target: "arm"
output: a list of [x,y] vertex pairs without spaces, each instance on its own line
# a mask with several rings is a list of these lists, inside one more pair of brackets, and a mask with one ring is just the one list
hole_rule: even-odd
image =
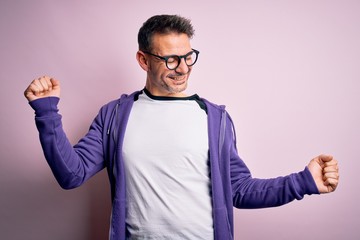
[[[233,196],[233,206],[240,208],[259,208],[279,206],[290,202],[295,199],[300,200],[306,195],[325,193],[334,191],[337,187],[339,178],[337,161],[330,156],[325,155],[321,155],[311,160],[308,166],[302,171],[298,173],[294,173],[286,176],[269,179],[257,179],[252,177],[250,172],[246,165],[238,155],[236,147],[236,139],[233,137],[233,141],[230,145],[230,171]],[[228,130],[228,134],[233,135],[233,130]],[[230,121],[230,126],[233,126]]]
[[308,168],[307,167],[302,171],[285,176],[267,179],[263,179],[253,178],[249,170],[243,161],[237,156],[231,159],[232,164],[231,171],[233,196],[233,205],[238,208],[243,208],[247,209],[273,207],[284,205],[296,199],[301,200],[306,195],[319,194],[318,189]]
[[57,105],[60,94],[60,85],[58,81],[45,76],[41,78],[34,80],[25,91],[25,95],[31,105],[34,109],[36,114],[35,118],[37,127],[39,131],[39,135],[44,154],[51,169],[60,186],[66,189],[77,187],[97,172],[104,168],[102,141],[102,119],[100,113],[92,124],[89,131],[86,136],[79,141],[73,148],[62,128],[61,116],[58,112]]

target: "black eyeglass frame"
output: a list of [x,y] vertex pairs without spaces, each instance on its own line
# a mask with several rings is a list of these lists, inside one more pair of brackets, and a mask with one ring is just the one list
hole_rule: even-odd
[[[164,61],[166,66],[169,70],[176,70],[180,64],[181,63],[181,59],[184,58],[185,60],[185,62],[188,67],[192,66],[197,62],[199,53],[201,53],[197,50],[195,49],[191,49],[193,50],[184,55],[178,56],[180,55],[176,55],[160,56],[147,51],[142,51],[145,53],[151,55],[160,59]],[[169,68],[168,63],[168,59],[170,59],[171,58],[177,58],[178,60],[178,64],[173,68]],[[192,64],[187,64],[186,60],[187,59],[185,58],[192,54],[194,53],[196,54],[196,58],[193,62]]]

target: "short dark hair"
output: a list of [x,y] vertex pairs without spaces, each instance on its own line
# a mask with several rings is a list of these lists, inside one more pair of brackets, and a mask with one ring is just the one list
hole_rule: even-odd
[[151,47],[152,42],[151,41],[154,34],[185,33],[189,38],[192,38],[194,34],[194,30],[190,20],[186,18],[182,17],[178,15],[155,15],[147,20],[140,29],[138,33],[138,38],[139,50],[146,51],[151,51]]

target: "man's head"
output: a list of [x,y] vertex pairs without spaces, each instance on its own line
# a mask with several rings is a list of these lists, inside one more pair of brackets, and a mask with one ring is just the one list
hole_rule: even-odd
[[179,16],[173,15],[159,15],[152,17],[145,22],[139,31],[138,37],[139,49],[137,53],[137,59],[140,65],[147,73],[146,87],[153,95],[160,96],[184,96],[182,92],[186,89],[188,78],[191,72],[192,66],[197,61],[198,51],[191,49],[190,40],[194,34],[193,28],[189,20]]

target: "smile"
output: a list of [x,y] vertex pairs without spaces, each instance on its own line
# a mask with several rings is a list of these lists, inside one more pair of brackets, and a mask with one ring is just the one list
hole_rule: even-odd
[[186,75],[181,75],[183,76],[168,76],[169,78],[175,81],[182,81],[186,80],[187,75],[186,77]]

